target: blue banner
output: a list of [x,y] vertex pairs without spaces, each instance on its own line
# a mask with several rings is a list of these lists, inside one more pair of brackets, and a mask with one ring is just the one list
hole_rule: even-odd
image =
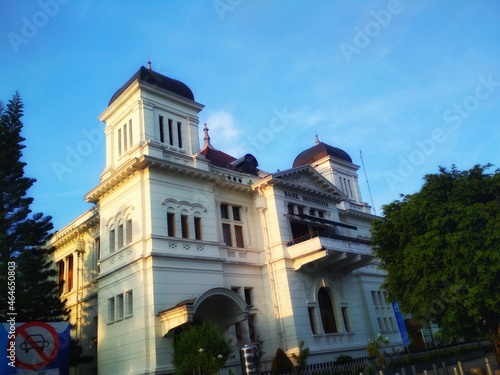
[[406,328],[404,321],[404,318],[400,310],[399,306],[397,302],[392,302],[392,306],[395,314],[396,319],[400,333],[404,345],[409,345],[410,343],[409,337]]

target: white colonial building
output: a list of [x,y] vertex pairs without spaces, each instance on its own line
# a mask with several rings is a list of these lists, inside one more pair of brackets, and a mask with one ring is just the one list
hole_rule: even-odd
[[[207,125],[200,129],[199,113],[203,108],[186,85],[142,66],[113,96],[99,119],[105,123],[106,165],[99,184],[84,197],[93,207],[53,236],[50,244],[56,247],[55,260],[62,281],[61,294],[72,310],[71,321],[78,326],[74,333],[94,362],[77,369],[81,374],[167,374],[175,372],[171,362],[173,337],[179,328],[194,320],[209,320],[233,338],[235,359],[229,363],[233,372],[240,374],[238,347],[262,340],[264,353],[263,369],[268,369],[278,347],[290,354],[297,351],[301,339],[310,350],[308,363],[332,361],[340,354],[365,356],[367,340],[382,332],[396,345],[401,342],[392,308],[380,290],[384,275],[375,267],[369,241],[371,223],[375,218],[361,196],[357,173],[358,167],[346,152],[316,140],[316,144],[299,154],[293,162],[282,161],[288,169],[271,174],[259,169],[256,155],[229,155],[212,146]],[[200,131],[204,132],[204,144],[200,145]]]

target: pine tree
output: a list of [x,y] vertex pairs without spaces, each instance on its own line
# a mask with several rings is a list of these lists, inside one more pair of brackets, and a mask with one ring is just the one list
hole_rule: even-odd
[[[5,322],[8,318],[7,312],[16,312],[16,322],[39,321],[57,321],[68,320],[69,312],[59,297],[56,271],[50,256],[54,250],[44,246],[51,234],[53,227],[50,216],[45,216],[41,213],[31,214],[30,206],[34,200],[26,194],[36,180],[25,176],[24,171],[26,163],[22,161],[22,152],[24,139],[21,134],[23,126],[21,119],[23,115],[23,105],[20,95],[16,92],[6,106],[0,101],[0,266],[0,320]],[[9,300],[7,285],[8,266],[15,265],[15,303]]]

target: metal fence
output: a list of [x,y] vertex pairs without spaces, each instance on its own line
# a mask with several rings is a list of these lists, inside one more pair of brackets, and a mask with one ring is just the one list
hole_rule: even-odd
[[[400,353],[387,354],[378,358],[372,357],[365,357],[353,358],[349,363],[339,363],[333,361],[316,364],[309,364],[303,369],[295,371],[266,371],[261,373],[261,375],[292,375],[296,372],[296,375],[357,375],[362,372],[366,374],[371,373],[378,373],[381,364],[385,368],[398,368],[409,365],[411,363],[428,361],[429,360],[436,360],[446,355],[448,349],[436,349],[406,354]],[[481,349],[485,352],[488,351],[488,345],[468,344],[455,347],[464,350]]]

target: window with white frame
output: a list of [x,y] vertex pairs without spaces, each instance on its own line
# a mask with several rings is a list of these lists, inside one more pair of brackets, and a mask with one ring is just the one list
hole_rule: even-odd
[[394,332],[398,330],[396,321],[395,320],[392,305],[388,302],[386,292],[381,290],[371,290],[372,301],[375,309],[380,333]]
[[195,213],[194,220],[195,239],[197,240],[201,240],[202,238],[202,233],[201,216],[199,213]]
[[109,298],[108,299],[108,324],[111,323],[113,323],[115,320],[115,298],[113,297]]
[[109,252],[112,253],[115,251],[115,238],[116,240],[115,230],[113,227],[109,232]]
[[133,316],[133,290],[129,290],[124,293],[120,293],[115,296],[108,299],[108,308],[107,312],[108,316],[107,323],[109,324],[121,321],[125,318],[129,318]]
[[128,290],[125,294],[125,317],[131,317],[133,314],[133,292],[132,290]]
[[120,320],[123,319],[124,315],[124,297],[122,293],[120,294],[118,294],[115,299],[115,318],[116,320]]
[[337,327],[332,299],[327,288],[321,287],[318,292],[318,302],[320,310],[321,319],[324,333],[337,333],[338,331]]
[[128,151],[131,147],[133,143],[132,119],[127,122],[117,129],[117,138],[118,156],[120,156]]
[[242,206],[230,205],[223,202],[220,206],[220,211],[223,242],[228,246],[243,248],[245,247],[244,234],[244,229],[242,219]]
[[126,222],[125,235],[125,245],[127,245],[131,243],[132,241],[132,219],[129,218]]

